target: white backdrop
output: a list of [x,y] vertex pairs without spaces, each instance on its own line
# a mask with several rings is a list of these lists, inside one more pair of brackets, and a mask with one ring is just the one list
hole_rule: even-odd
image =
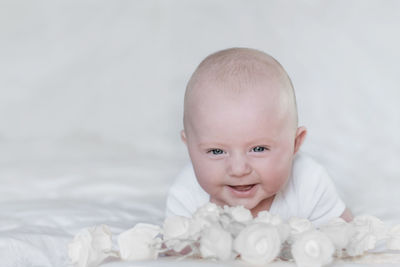
[[327,167],[344,199],[355,213],[371,213],[381,216],[400,211],[400,195],[393,195],[400,187],[400,73],[399,69],[400,55],[400,2],[396,0],[343,0],[339,1],[305,0],[301,1],[275,0],[268,1],[212,0],[193,1],[181,0],[104,1],[100,0],[32,1],[2,0],[0,5],[0,161],[2,168],[17,171],[30,165],[48,169],[57,164],[69,164],[73,166],[87,162],[138,164],[138,159],[153,163],[147,168],[161,168],[167,164],[170,178],[161,185],[163,194],[176,173],[188,159],[185,148],[179,138],[179,131],[182,127],[182,104],[185,85],[195,67],[209,53],[228,47],[239,46],[253,47],[268,52],[280,61],[293,80],[298,100],[300,122],[308,128],[309,134],[303,149]]

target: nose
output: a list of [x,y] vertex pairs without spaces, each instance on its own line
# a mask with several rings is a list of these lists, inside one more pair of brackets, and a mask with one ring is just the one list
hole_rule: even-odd
[[252,169],[250,165],[246,156],[247,155],[234,154],[236,155],[232,155],[228,158],[227,169],[227,174],[233,177],[242,177],[247,175],[251,173]]

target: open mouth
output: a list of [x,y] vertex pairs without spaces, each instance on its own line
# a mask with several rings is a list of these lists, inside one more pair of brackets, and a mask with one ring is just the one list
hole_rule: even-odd
[[243,192],[245,192],[251,190],[255,185],[256,184],[251,184],[249,185],[244,185],[232,186],[228,186],[230,187],[236,191]]
[[232,195],[233,197],[242,198],[250,198],[254,196],[256,194],[257,190],[257,184],[250,184],[246,185],[235,185],[237,186],[232,185],[228,185],[227,187]]

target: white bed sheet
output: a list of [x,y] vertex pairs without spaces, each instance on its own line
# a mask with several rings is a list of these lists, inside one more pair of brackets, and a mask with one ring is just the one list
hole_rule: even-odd
[[75,234],[82,228],[100,224],[106,224],[110,226],[113,233],[116,234],[131,227],[138,222],[150,222],[159,225],[164,215],[164,198],[169,183],[158,180],[173,176],[174,170],[165,162],[151,161],[159,167],[150,166],[144,162],[134,158],[131,162],[118,163],[106,162],[84,162],[67,164],[54,161],[19,163],[1,167],[0,178],[0,266],[13,266],[17,267],[34,266],[68,266],[67,245]]

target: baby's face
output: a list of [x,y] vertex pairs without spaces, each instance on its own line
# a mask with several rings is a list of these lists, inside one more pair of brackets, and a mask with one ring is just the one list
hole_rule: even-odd
[[300,128],[296,130],[287,113],[282,111],[281,104],[269,91],[267,96],[262,92],[247,93],[238,95],[233,94],[213,93],[207,96],[207,89],[203,95],[197,96],[197,103],[191,112],[190,127],[182,132],[182,138],[186,142],[196,176],[200,185],[210,196],[210,201],[220,205],[227,205],[231,206],[242,205],[251,210],[254,216],[261,210],[269,209],[274,196],[285,184],[291,172],[293,158],[296,151],[296,136],[303,130],[302,138],[304,138],[305,130]]

